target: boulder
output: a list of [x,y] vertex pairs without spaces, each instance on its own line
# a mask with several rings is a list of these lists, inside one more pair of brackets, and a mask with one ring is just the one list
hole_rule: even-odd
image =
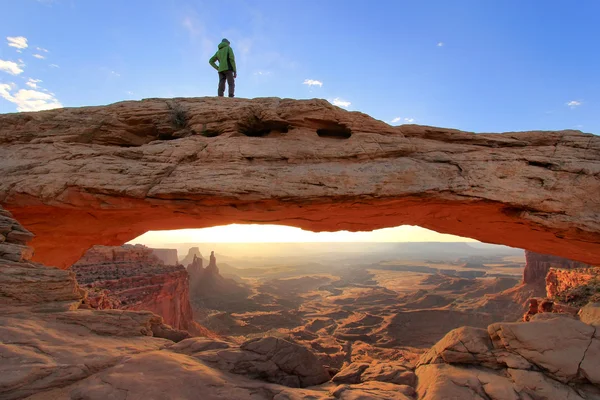
[[590,303],[585,306],[581,308],[578,315],[581,321],[587,324],[592,325],[598,327],[600,326],[600,303]]

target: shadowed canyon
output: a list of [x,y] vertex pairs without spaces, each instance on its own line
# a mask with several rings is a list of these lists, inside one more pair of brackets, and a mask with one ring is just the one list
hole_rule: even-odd
[[[107,106],[0,115],[0,373],[0,399],[428,399],[491,399],[495,400],[600,399],[600,200],[600,137],[578,131],[481,133],[414,125],[392,127],[358,112],[347,112],[322,100],[181,98],[119,103]],[[480,240],[486,243],[327,243],[253,245],[254,256],[235,244],[199,243],[155,246],[124,244],[151,230],[201,228],[236,223],[284,224],[314,231],[366,231],[408,224]],[[277,247],[277,255],[255,256],[262,248]]]

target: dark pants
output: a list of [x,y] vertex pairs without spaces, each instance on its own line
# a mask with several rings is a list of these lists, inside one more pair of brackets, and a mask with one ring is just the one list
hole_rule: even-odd
[[234,97],[235,84],[234,75],[233,71],[226,71],[222,72],[219,72],[219,77],[218,96],[224,96],[225,87],[225,83],[227,80],[229,97]]

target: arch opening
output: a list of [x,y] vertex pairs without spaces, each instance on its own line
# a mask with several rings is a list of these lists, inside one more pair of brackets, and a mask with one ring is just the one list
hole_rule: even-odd
[[[208,228],[146,232],[122,246],[92,248],[71,267],[83,288],[96,290],[90,296],[91,306],[100,308],[145,309],[163,314],[163,318],[182,329],[192,325],[186,318],[218,335],[248,339],[266,335],[280,337],[307,344],[330,346],[334,354],[323,358],[338,368],[342,366],[347,343],[364,342],[379,350],[395,346],[430,347],[450,330],[465,324],[484,327],[496,320],[515,319],[523,313],[523,305],[503,293],[514,289],[520,294],[533,288],[520,288],[525,259],[523,250],[478,242],[472,239],[442,234],[416,226],[405,226],[358,232],[312,232],[289,226],[253,224],[233,224]],[[188,272],[189,302],[181,299],[177,281],[183,271]],[[496,296],[503,307],[491,309],[485,303],[484,296]],[[190,303],[187,308],[175,310],[165,303]],[[419,335],[406,328],[407,324],[418,327]],[[433,326],[426,321],[434,317],[441,322]],[[160,282],[155,289],[149,281]],[[161,306],[154,297],[163,299]],[[161,293],[153,297],[153,290]]]

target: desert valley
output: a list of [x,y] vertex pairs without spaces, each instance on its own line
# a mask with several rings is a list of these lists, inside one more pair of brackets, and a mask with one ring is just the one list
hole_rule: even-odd
[[[600,399],[600,206],[593,193],[600,193],[600,138],[576,131],[480,134],[414,125],[393,127],[360,113],[349,113],[320,100],[228,99],[203,98],[125,102],[109,106],[0,116],[0,382],[1,399],[273,399],[427,399],[537,400],[542,399]],[[218,226],[234,223],[275,223],[319,231],[366,231],[409,224],[476,239],[482,242],[258,243],[180,242],[157,246],[135,239],[147,231]]]

